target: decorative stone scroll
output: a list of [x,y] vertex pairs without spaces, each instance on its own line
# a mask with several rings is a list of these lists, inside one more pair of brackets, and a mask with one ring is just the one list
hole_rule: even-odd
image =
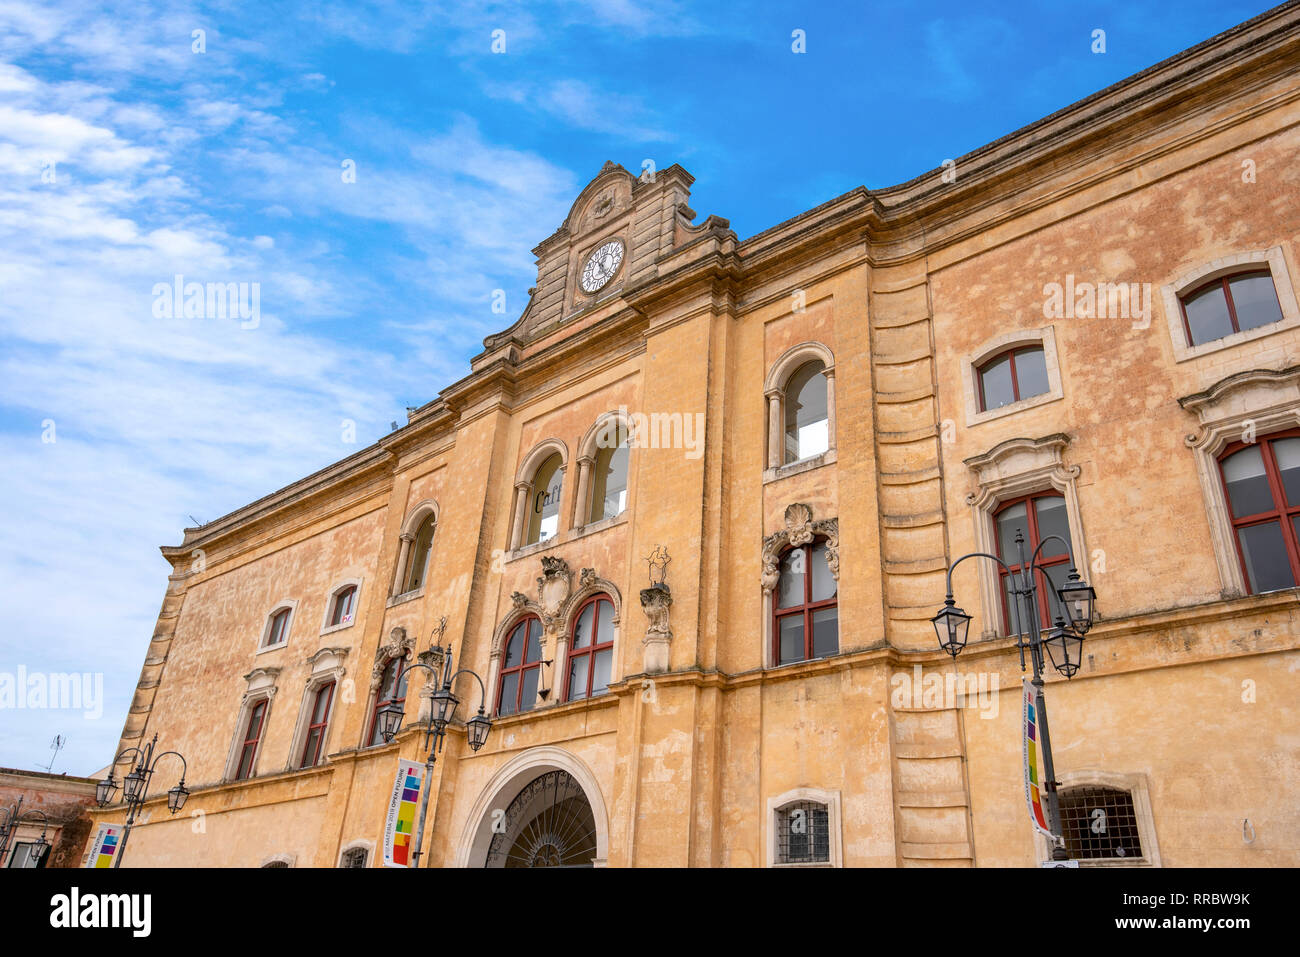
[[809,544],[817,537],[825,537],[827,565],[833,578],[838,581],[839,562],[838,522],[837,518],[813,520],[811,507],[802,503],[793,503],[786,508],[784,515],[785,527],[763,539],[761,580],[764,595],[769,597],[778,584],[780,576],[780,555],[787,548]]
[[414,647],[414,638],[408,635],[404,627],[396,626],[390,633],[390,639],[388,643],[380,646],[377,650],[370,680],[370,688],[372,692],[377,691],[380,685],[385,667],[390,660],[397,657],[408,658]]

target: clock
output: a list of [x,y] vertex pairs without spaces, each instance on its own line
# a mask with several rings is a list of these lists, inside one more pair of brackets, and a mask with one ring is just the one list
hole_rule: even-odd
[[606,285],[617,272],[624,256],[624,245],[618,240],[611,240],[604,243],[591,253],[582,271],[581,280],[582,289],[588,293],[594,293]]

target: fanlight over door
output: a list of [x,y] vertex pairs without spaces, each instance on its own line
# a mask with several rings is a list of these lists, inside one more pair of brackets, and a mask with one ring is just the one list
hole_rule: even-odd
[[487,855],[486,867],[590,867],[597,853],[596,829],[592,809],[581,787],[566,771],[554,770],[543,774],[525,786],[507,808],[503,821],[503,829],[494,834]]

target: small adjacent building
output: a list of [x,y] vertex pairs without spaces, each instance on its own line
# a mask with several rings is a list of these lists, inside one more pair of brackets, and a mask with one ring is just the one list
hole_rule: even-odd
[[[0,866],[13,868],[36,867],[77,867],[81,865],[91,827],[91,819],[87,811],[95,802],[96,779],[0,767],[0,826],[14,821],[13,832],[7,835]],[[36,850],[39,840],[49,842],[49,850],[37,857]]]

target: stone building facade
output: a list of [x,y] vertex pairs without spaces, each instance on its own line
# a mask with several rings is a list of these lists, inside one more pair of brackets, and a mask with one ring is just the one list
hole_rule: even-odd
[[[182,815],[168,816],[160,785],[132,836],[126,865],[376,866],[398,758],[422,762],[423,673],[397,674],[437,642],[484,679],[494,729],[477,753],[454,724],[433,776],[425,846],[431,866],[574,862],[613,866],[1031,866],[1049,853],[1031,829],[1023,795],[1019,660],[995,564],[966,561],[953,577],[957,600],[974,616],[968,648],[955,662],[939,650],[930,618],[943,603],[948,563],[976,549],[1012,559],[1010,535],[1067,536],[1099,609],[1076,677],[1047,676],[1057,770],[1075,857],[1092,866],[1300,864],[1297,670],[1300,659],[1300,319],[1300,9],[1288,4],[904,185],[852,191],[747,239],[689,208],[692,177],[678,165],[640,176],[608,163],[576,199],[564,224],[535,248],[539,279],[518,322],[488,339],[468,374],[374,445],[199,529],[162,551],[174,568],[121,741],[124,749],[152,737],[186,755],[193,794]],[[407,721],[391,744],[374,733],[376,709],[404,694]],[[478,683],[461,678],[462,718],[479,705]]]

